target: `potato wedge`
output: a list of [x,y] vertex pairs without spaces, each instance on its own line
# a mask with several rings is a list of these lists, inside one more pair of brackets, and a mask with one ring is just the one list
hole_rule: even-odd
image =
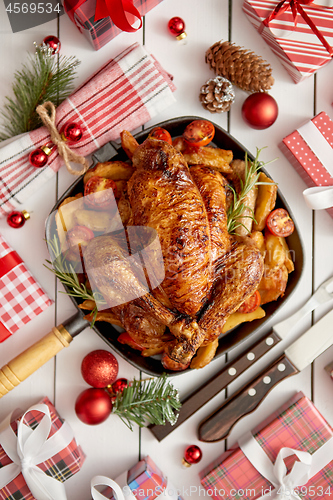
[[286,267],[283,263],[283,265],[279,267],[269,268],[265,267],[264,274],[259,285],[258,290],[260,294],[261,298],[261,304],[264,304],[273,301],[277,300],[280,296],[283,296],[287,285],[288,279],[288,272]]
[[291,256],[291,252],[288,246],[286,239],[282,237],[279,238],[284,250],[285,254],[285,259],[284,263],[289,273],[293,271],[294,271],[294,264]]
[[265,237],[264,236],[266,250],[265,259],[265,266],[268,268],[281,267],[285,262],[286,254],[284,249],[280,238],[270,233],[266,232]]
[[264,255],[266,250],[264,236],[262,232],[260,231],[253,231],[249,234],[249,238],[250,238],[253,240],[263,256]]
[[230,315],[223,327],[222,332],[223,333],[225,333],[234,328],[240,324],[246,322],[248,322],[265,317],[266,314],[264,310],[260,307],[258,307],[255,311],[248,313],[242,313],[236,312]]
[[106,212],[81,209],[76,211],[74,217],[76,224],[85,226],[93,231],[100,232],[104,233],[114,231],[123,227],[120,219],[119,214],[110,214]]
[[84,176],[84,184],[86,184],[91,177],[96,176],[102,177],[116,181],[121,180],[127,180],[133,175],[134,169],[131,165],[125,162],[121,161],[111,161],[109,162],[99,163],[93,168],[88,170]]
[[272,211],[275,206],[277,194],[277,185],[267,176],[262,172],[260,172],[258,182],[264,182],[268,184],[258,184],[258,194],[254,213],[255,221],[253,224],[253,229],[256,230],[261,231],[264,229],[266,221],[268,214]]
[[134,137],[129,131],[123,130],[120,134],[121,140],[121,144],[123,149],[129,158],[130,159],[132,159],[134,152],[139,145],[139,144]]
[[196,355],[192,360],[190,366],[191,369],[199,369],[204,367],[209,364],[212,359],[214,358],[218,345],[218,338],[216,338],[216,339],[205,346],[199,347],[199,348]]
[[83,303],[79,304],[78,307],[83,310],[85,310],[92,311],[96,306],[96,304],[94,300],[87,300],[89,299],[85,300],[84,299]]
[[76,224],[75,219],[75,214],[76,210],[83,208],[83,193],[79,193],[75,196],[66,198],[60,205],[56,213],[55,218],[57,230],[58,235],[60,243],[60,247],[62,251],[66,250],[68,247],[66,241],[66,232],[72,228]]
[[[98,321],[106,322],[120,327],[124,326],[122,324],[112,312],[100,311],[102,312],[97,312],[95,319],[96,323]],[[85,319],[91,322],[92,321],[94,317],[93,313],[92,313],[85,315],[84,318]]]
[[200,164],[211,167],[217,170],[223,174],[230,174],[233,172],[231,167],[229,164],[232,159],[232,152],[227,150],[207,146],[205,147],[200,147],[196,148],[192,147],[187,147],[183,152],[184,158],[189,165],[196,165]]

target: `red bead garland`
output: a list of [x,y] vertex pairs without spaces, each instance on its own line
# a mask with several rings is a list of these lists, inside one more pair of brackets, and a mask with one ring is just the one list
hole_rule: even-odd
[[36,168],[41,168],[45,166],[47,164],[48,158],[52,151],[52,146],[51,149],[48,145],[44,145],[31,152],[29,156],[29,161],[32,166]]
[[50,35],[45,38],[44,38],[43,42],[44,44],[49,46],[52,50],[52,53],[53,55],[58,53],[59,52],[61,47],[61,43],[59,39],[55,36]]
[[18,211],[12,211],[7,217],[7,222],[10,227],[15,228],[21,228],[30,217],[29,213],[23,210],[22,212]]
[[189,467],[193,464],[195,464],[199,463],[202,457],[202,452],[200,448],[195,445],[191,445],[186,448],[184,455],[183,461],[182,461],[184,466]]
[[185,23],[182,18],[178,17],[174,17],[169,20],[168,25],[168,29],[171,35],[176,36],[177,40],[181,40],[187,36],[185,32]]
[[121,379],[117,379],[111,386],[111,391],[115,394],[119,393],[117,392],[122,392],[128,385],[128,380],[125,378],[119,378]]

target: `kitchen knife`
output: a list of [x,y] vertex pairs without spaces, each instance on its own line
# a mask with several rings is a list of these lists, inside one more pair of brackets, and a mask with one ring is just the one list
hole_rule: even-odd
[[149,428],[156,438],[160,441],[178,427],[209,401],[249,368],[279,342],[289,334],[294,326],[308,313],[314,310],[317,306],[333,299],[333,276],[320,285],[315,292],[303,306],[291,316],[275,325],[270,333],[263,335],[257,342],[250,346],[237,357],[225,365],[222,369],[190,395],[182,401],[182,406],[179,412],[177,422],[173,425],[167,423],[164,425],[150,425]]
[[269,392],[281,381],[301,371],[309,365],[321,354],[333,344],[333,309],[285,350],[283,354],[251,381],[240,389],[223,403],[220,407],[199,424],[198,436],[201,441],[208,442],[215,442],[227,438],[232,428],[241,418],[255,410],[260,404]]

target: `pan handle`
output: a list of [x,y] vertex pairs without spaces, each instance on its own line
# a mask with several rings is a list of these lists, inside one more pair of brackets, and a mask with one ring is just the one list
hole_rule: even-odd
[[2,397],[28,377],[53,357],[65,347],[68,347],[74,336],[82,331],[85,327],[89,325],[89,322],[83,319],[82,315],[78,312],[62,324],[53,328],[49,333],[33,345],[21,353],[0,369],[0,398]]

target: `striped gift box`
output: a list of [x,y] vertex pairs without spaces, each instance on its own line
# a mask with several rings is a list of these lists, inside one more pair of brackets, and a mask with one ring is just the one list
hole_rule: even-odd
[[[263,0],[245,0],[243,4],[243,10],[251,23],[261,34],[263,38],[291,76],[295,83],[299,83],[316,72],[319,69],[331,61],[331,56],[327,50],[300,14],[297,15],[297,24],[295,28],[292,13],[290,8],[270,22],[268,27],[262,25],[262,23],[272,12],[277,5],[277,1]],[[313,22],[330,46],[333,46],[333,32],[332,28],[333,20],[333,9],[320,6],[310,5],[306,5],[302,4],[303,9]]]
[[35,317],[53,303],[38,283],[31,274],[18,254],[12,249],[0,234],[0,342],[2,342]]
[[[85,454],[74,438],[67,447],[60,452],[38,465],[38,466],[45,474],[54,478],[63,483],[80,470],[85,460]],[[0,500],[34,500],[35,499],[28,487],[21,472],[13,480],[0,490]],[[64,422],[57,412],[53,404],[46,397],[40,402],[49,408],[51,419],[51,428],[48,439],[52,437],[55,439],[57,431],[63,426]],[[24,424],[32,429],[36,428],[44,416],[43,413],[34,410],[28,412],[23,420]],[[1,432],[0,434],[0,470],[12,462],[4,450],[1,444]],[[10,424],[15,434],[17,433],[17,424],[20,417]]]
[[[252,431],[253,436],[273,464],[280,450],[285,447],[300,451],[306,451],[312,455],[333,436],[333,430],[313,404],[303,393],[299,392],[281,408],[269,417]],[[268,493],[272,485],[266,478],[262,476],[245,455],[238,445],[225,452],[200,473],[201,482],[210,497],[216,500],[255,500],[261,498],[264,492]],[[310,500],[316,498],[323,500],[330,500],[333,492],[333,456],[331,461],[304,486],[299,487],[302,500]],[[297,457],[294,455],[285,459],[286,465],[289,472]],[[269,494],[269,498],[279,498],[279,494],[276,490]]]

